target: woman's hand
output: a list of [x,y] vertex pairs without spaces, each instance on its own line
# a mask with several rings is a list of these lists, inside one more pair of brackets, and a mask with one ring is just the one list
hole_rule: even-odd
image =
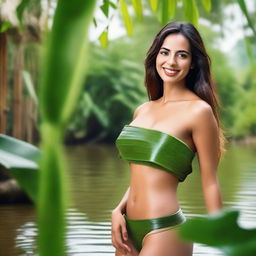
[[115,248],[119,251],[123,251],[125,255],[127,252],[131,252],[131,250],[127,244],[126,245],[125,241],[128,241],[128,235],[126,227],[126,222],[124,217],[122,214],[121,210],[117,209],[114,209],[112,212],[112,230],[111,228],[112,236],[112,243]]

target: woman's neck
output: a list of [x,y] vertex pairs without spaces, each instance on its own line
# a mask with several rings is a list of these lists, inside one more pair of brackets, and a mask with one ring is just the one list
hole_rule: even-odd
[[167,101],[172,101],[183,100],[189,97],[191,98],[191,94],[187,88],[186,88],[184,84],[168,84],[164,83],[163,86],[163,92],[162,101],[163,103]]

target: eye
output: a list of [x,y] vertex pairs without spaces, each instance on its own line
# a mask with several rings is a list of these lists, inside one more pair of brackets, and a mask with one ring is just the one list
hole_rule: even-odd
[[179,53],[178,56],[182,58],[187,58],[187,54],[181,53]]
[[168,52],[166,51],[160,51],[160,55],[161,54],[165,56],[168,55]]

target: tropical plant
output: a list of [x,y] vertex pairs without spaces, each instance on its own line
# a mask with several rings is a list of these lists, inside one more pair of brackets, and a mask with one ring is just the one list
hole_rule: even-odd
[[[36,118],[35,103],[31,97],[26,97],[23,92],[26,88],[28,79],[23,78],[24,71],[29,77],[32,84],[37,82],[37,75],[35,71],[38,61],[34,45],[40,41],[40,30],[38,13],[40,13],[40,1],[34,1],[27,7],[28,1],[9,1],[2,0],[0,4],[0,39],[1,37],[0,50],[1,54],[0,59],[1,64],[0,75],[0,92],[1,97],[0,112],[1,125],[0,130],[3,133],[11,134],[15,137],[25,139],[31,142],[33,141],[35,126],[36,128]],[[26,17],[23,21],[23,13],[27,5]]]
[[[90,47],[92,53],[88,70],[87,79],[85,83],[84,89],[77,104],[77,108],[68,128],[69,138],[73,137],[82,139],[88,141],[113,141],[120,130],[122,125],[129,122],[132,118],[132,114],[136,106],[142,103],[146,98],[146,93],[143,78],[143,64],[137,64],[143,62],[144,44],[134,40],[119,39],[113,42],[106,50],[92,43],[91,42]],[[131,53],[127,57],[127,52]]]
[[[161,24],[164,25],[171,19],[175,20],[177,16],[192,23],[196,26],[198,26],[198,21],[199,17],[205,17],[214,23],[223,24],[226,15],[224,14],[225,6],[234,4],[238,4],[243,14],[247,21],[245,25],[245,30],[251,31],[254,36],[256,35],[255,20],[255,15],[252,15],[248,10],[247,3],[243,0],[230,0],[220,1],[202,0],[200,3],[194,0],[168,0],[164,1],[154,0],[147,1],[137,0],[131,0],[135,16],[139,20],[143,20],[143,10],[151,9],[155,14]],[[108,34],[109,26],[111,26],[111,21],[113,17],[110,10],[117,8],[117,5],[110,0],[103,0],[100,7],[107,20],[105,27],[99,38],[102,45],[105,48],[108,44]],[[128,1],[124,0],[117,0],[117,3],[119,3],[122,16],[128,36],[133,33],[133,25],[132,16],[128,9]],[[244,38],[246,45],[248,55],[252,60],[252,43],[253,37],[249,35],[251,34],[246,32]],[[96,19],[94,19],[96,24],[97,24]],[[149,3],[150,6],[146,5]]]
[[255,72],[256,64],[250,66],[239,75],[243,76],[243,82],[240,81],[240,100],[234,109],[236,113],[236,119],[232,128],[232,133],[237,137],[241,137],[245,134],[252,136],[256,136],[256,121],[255,108],[256,86],[256,81],[254,73]]
[[184,239],[193,241],[199,243],[214,247],[223,251],[226,256],[252,256],[256,255],[256,229],[246,229],[241,227],[238,223],[239,211],[234,209],[227,209],[213,215],[194,218],[187,221],[181,228],[181,235]]
[[[94,1],[87,1],[77,0],[76,4],[59,0],[57,7],[50,39],[48,45],[48,49],[44,64],[44,71],[42,77],[40,96],[42,120],[41,130],[42,138],[42,150],[45,154],[42,159],[41,166],[42,174],[40,178],[39,207],[40,253],[45,256],[50,249],[52,255],[64,255],[64,244],[63,240],[65,224],[64,220],[65,204],[65,196],[64,181],[65,171],[64,160],[62,156],[62,144],[64,131],[68,121],[72,113],[81,88],[84,66],[86,53],[88,50],[84,47],[86,39],[87,28],[93,12]],[[186,11],[190,21],[196,22],[196,13],[194,5],[191,6],[190,1],[184,2],[185,10],[192,10],[193,13]],[[127,13],[127,9],[124,1],[120,0],[121,9],[123,14],[128,33],[132,31]],[[50,197],[54,194],[56,199],[53,205]],[[51,235],[55,233],[55,239],[50,242],[48,238],[53,236]],[[81,34],[86,36],[80,36],[78,41],[76,38]],[[162,1],[163,9],[167,8]],[[151,4],[158,2],[151,0]],[[79,40],[84,37],[85,41]],[[76,51],[71,50],[76,49]]]
[[91,20],[94,9],[95,1],[75,0],[77,1],[58,1],[54,17],[52,29],[45,42],[45,47],[43,50],[42,76],[41,76],[39,96],[41,116],[42,120],[40,128],[42,139],[41,146],[43,154],[40,163],[39,198],[38,205],[39,239],[39,251],[40,255],[58,255],[65,255],[65,244],[64,240],[65,228],[65,213],[67,202],[67,197],[65,187],[66,166],[62,151],[63,138],[65,129],[75,106],[81,87],[87,65],[88,55],[88,27]]
[[9,136],[0,134],[0,165],[5,167],[11,174],[19,183],[19,184],[34,202],[36,202],[38,198],[38,175],[39,177],[38,163],[40,156],[40,152],[38,148],[30,144],[11,137]]
[[[31,142],[36,134],[32,132],[37,122],[37,114],[35,102],[29,97],[25,98],[21,93],[23,79],[25,85],[31,87],[27,77],[30,76],[30,80],[36,89],[37,87],[38,68],[35,60],[37,56],[37,47],[33,42],[40,42],[40,35],[42,31],[47,31],[54,14],[53,10],[56,8],[56,2],[52,0],[43,3],[39,0],[35,1],[22,0],[20,3],[16,1],[12,3],[17,5],[17,19],[11,12],[7,13],[1,12],[0,16],[1,38],[5,40],[9,31],[9,36],[15,34],[22,38],[22,43],[25,47],[20,48],[19,61],[17,59],[17,70],[22,68],[28,75],[22,77],[23,72],[16,72],[9,77],[15,77],[14,82],[17,88],[13,97],[18,102],[13,110],[9,108],[9,112],[7,112],[8,108],[5,95],[8,95],[6,75],[7,74],[4,54],[0,59],[4,63],[1,65],[5,68],[2,72],[0,83],[1,99],[0,104],[1,130],[11,132],[12,128],[15,135],[20,138],[22,134],[28,133],[25,138]],[[99,39],[103,47],[108,46],[108,33],[113,17],[121,13],[126,26],[127,34],[134,34],[139,21],[144,21],[148,16],[144,14],[152,9],[154,14],[162,25],[171,19],[183,19],[198,24],[198,16],[202,17],[213,24],[220,24],[220,30],[224,27],[223,21],[226,17],[225,11],[227,7],[238,5],[246,18],[247,22],[244,27],[245,39],[248,54],[253,61],[252,53],[254,49],[253,44],[248,41],[253,42],[253,37],[255,30],[254,24],[255,20],[253,13],[248,7],[243,0],[208,1],[189,1],[185,0],[165,1],[160,1],[156,0],[148,1],[136,0],[132,1],[122,0],[102,0],[97,2],[99,7],[106,19],[105,24]],[[28,116],[33,116],[33,118],[29,118],[24,122],[22,122],[21,113],[22,108],[20,107],[21,101],[26,107],[25,111],[31,112]],[[14,123],[14,127],[6,127],[6,117]],[[94,24],[97,26],[100,21],[94,16]],[[2,8],[7,1],[3,0],[0,4]],[[83,133],[77,132],[78,137]],[[6,44],[2,43],[1,46]],[[226,113],[230,110],[227,109]]]

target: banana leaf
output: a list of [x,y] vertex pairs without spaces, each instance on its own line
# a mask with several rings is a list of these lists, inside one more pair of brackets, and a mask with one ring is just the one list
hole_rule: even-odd
[[221,211],[216,214],[207,216],[199,217],[192,219],[188,220],[181,228],[181,235],[184,239],[193,241],[199,243],[214,247],[224,252],[225,256],[252,256],[256,255],[256,228],[246,229],[242,227],[238,224],[239,211],[235,209],[226,209]]
[[38,166],[38,162],[40,155],[40,150],[36,147],[26,142],[13,138],[9,136],[0,134],[0,165],[6,168],[10,175],[14,177],[17,181],[21,187],[33,201],[33,202],[37,202],[38,188],[38,177],[39,171]]

